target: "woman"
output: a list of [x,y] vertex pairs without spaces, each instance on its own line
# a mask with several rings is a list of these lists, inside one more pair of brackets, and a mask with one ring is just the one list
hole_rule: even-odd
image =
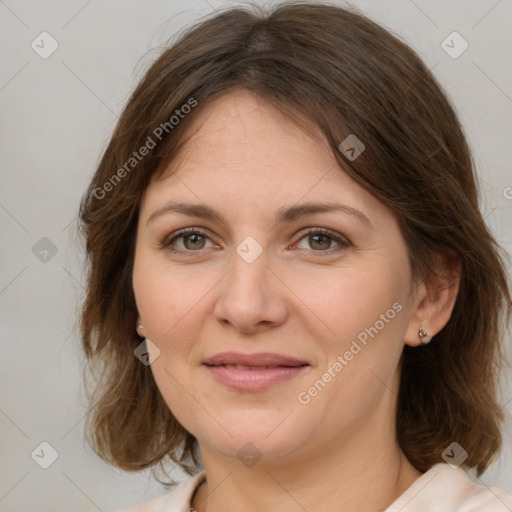
[[431,73],[411,49],[375,23],[353,11],[318,3],[282,5],[269,13],[235,8],[196,25],[159,57],[131,96],[81,205],[81,216],[90,266],[82,326],[84,348],[92,369],[101,368],[91,402],[89,424],[94,450],[109,463],[124,469],[161,468],[172,460],[193,476],[168,494],[129,510],[134,511],[389,511],[512,511],[512,499],[501,490],[472,484],[463,468],[482,474],[499,451],[502,414],[496,395],[503,330],[510,314],[511,299],[500,252],[479,211],[473,164],[457,115]]

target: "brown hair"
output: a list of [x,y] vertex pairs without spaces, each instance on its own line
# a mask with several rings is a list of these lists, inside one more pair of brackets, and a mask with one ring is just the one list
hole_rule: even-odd
[[[358,12],[315,2],[284,4],[267,13],[256,7],[230,9],[201,22],[187,31],[154,62],[128,101],[81,204],[80,217],[89,265],[87,292],[81,318],[81,335],[90,370],[98,372],[86,427],[92,434],[91,445],[104,460],[126,470],[163,467],[171,459],[191,474],[198,469],[197,440],[178,423],[159,393],[150,369],[134,357],[134,350],[143,340],[134,331],[137,313],[131,280],[139,205],[150,180],[158,177],[186,141],[186,127],[208,102],[237,88],[248,89],[271,103],[306,128],[308,124],[320,128],[345,172],[396,212],[408,250],[414,280],[434,272],[436,254],[455,253],[461,260],[461,285],[450,321],[428,346],[416,349],[404,347],[397,417],[397,435],[400,446],[412,464],[423,472],[441,460],[441,452],[455,440],[469,453],[463,466],[484,472],[501,446],[500,422],[504,418],[497,399],[497,384],[502,362],[501,337],[509,320],[511,300],[501,252],[480,214],[472,158],[455,111],[430,71],[410,48],[393,35]],[[365,151],[352,162],[337,147],[350,134],[355,134],[366,145]],[[133,152],[144,146],[151,147],[143,158]]]

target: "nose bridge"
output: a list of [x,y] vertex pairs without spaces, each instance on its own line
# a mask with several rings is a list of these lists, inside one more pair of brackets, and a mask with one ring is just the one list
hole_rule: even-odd
[[236,253],[233,258],[233,265],[232,270],[228,279],[229,288],[242,298],[252,297],[257,298],[258,296],[266,294],[269,290],[267,281],[268,275],[268,252],[263,250],[265,249],[251,237],[247,238],[236,247]]
[[286,315],[286,309],[285,298],[277,283],[272,283],[273,275],[267,267],[269,264],[267,251],[253,239],[247,238],[236,247],[236,252],[233,256],[232,267],[217,298],[216,313],[219,320],[227,321],[239,329],[248,332],[254,330],[260,325],[264,325],[279,323],[283,321]]

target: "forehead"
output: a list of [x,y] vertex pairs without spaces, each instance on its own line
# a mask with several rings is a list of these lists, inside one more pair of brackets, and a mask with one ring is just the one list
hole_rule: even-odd
[[312,169],[334,163],[328,144],[320,130],[311,123],[308,132],[286,117],[274,106],[262,98],[248,91],[236,90],[216,99],[203,107],[187,129],[187,135],[191,137],[186,144],[183,152],[173,165],[174,169],[181,169],[197,162],[208,168],[238,170],[248,170],[264,164],[272,166],[282,165],[287,160],[296,167],[308,167]]
[[342,201],[359,209],[382,211],[384,205],[347,175],[340,166],[321,131],[312,125],[306,130],[286,117],[275,107],[260,97],[246,91],[236,91],[216,99],[201,109],[187,128],[187,141],[179,155],[168,167],[162,177],[151,184],[146,193],[144,202],[156,208],[169,199],[185,200],[209,204],[218,209],[239,208],[251,211],[253,215],[274,213],[283,206],[301,202]]

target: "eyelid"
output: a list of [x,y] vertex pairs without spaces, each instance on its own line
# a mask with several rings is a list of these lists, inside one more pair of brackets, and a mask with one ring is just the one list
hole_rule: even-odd
[[[208,231],[203,228],[195,227],[186,227],[188,228],[183,228],[173,232],[168,236],[165,237],[161,244],[162,248],[167,248],[173,241],[187,234],[192,233],[196,233],[207,238],[211,240],[211,236]],[[186,251],[189,252],[195,252],[193,251]]]
[[[330,254],[334,250],[346,248],[353,244],[344,236],[334,231],[327,228],[314,227],[309,227],[293,236],[299,238],[291,247],[298,243],[309,234],[317,234],[326,235],[337,243],[338,247],[328,249],[321,251],[307,250],[308,252],[316,253],[323,254],[321,253]],[[208,239],[214,243],[208,231],[203,228],[195,227],[186,227],[178,230],[165,237],[162,243],[160,244],[162,248],[170,250],[174,252],[183,253],[201,253],[204,249],[193,251],[175,250],[170,248],[171,243],[189,233],[196,233]],[[295,249],[298,250],[305,250],[307,249]]]
[[[299,242],[309,234],[320,234],[325,235],[334,240],[338,244],[338,248],[346,248],[352,245],[352,243],[346,237],[335,231],[326,228],[314,227],[305,229],[307,230],[300,232],[294,236],[299,236],[298,241],[294,243],[294,245]],[[332,248],[322,251],[307,251],[320,254],[324,253],[329,254],[332,249],[336,250],[336,248]]]

